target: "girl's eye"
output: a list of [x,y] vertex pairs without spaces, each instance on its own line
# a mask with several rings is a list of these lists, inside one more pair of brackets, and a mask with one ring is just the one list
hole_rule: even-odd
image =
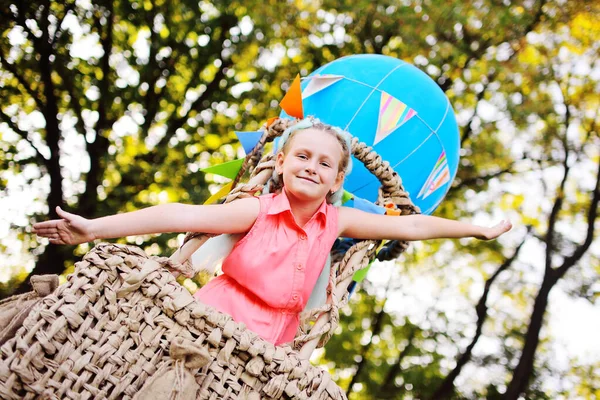
[[321,162],[321,165],[325,167],[329,168],[331,167],[329,163],[325,162]]
[[303,154],[299,154],[297,157],[304,160],[307,159],[307,156]]

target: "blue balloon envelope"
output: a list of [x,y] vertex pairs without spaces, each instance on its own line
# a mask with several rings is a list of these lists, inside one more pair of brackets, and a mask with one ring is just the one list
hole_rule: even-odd
[[[373,147],[378,154],[391,165],[399,175],[414,204],[418,206],[424,214],[431,214],[441,202],[456,174],[459,158],[459,134],[455,115],[448,99],[436,83],[425,73],[408,63],[388,56],[378,55],[355,55],[338,59],[317,69],[301,82],[304,116],[312,115],[324,122],[344,129],[363,142]],[[346,178],[344,185],[345,189],[357,196],[373,202],[377,200],[379,181],[361,163],[354,161],[353,171]],[[282,112],[281,117],[291,118]]]

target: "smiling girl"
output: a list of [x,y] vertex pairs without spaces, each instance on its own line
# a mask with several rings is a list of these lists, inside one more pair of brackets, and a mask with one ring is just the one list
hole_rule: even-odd
[[486,240],[495,238],[511,229],[511,223],[504,221],[492,227],[482,227],[463,222],[422,215],[393,217],[368,213],[353,208],[339,207],[344,179],[350,165],[350,148],[347,133],[307,117],[287,129],[280,141],[273,178],[275,192],[219,205],[164,204],[132,212],[89,220],[56,208],[61,219],[34,224],[34,232],[56,244],[77,244],[93,240],[154,233],[175,232],[195,232],[237,234],[243,235],[223,262],[223,274],[213,279],[195,294],[196,298],[246,324],[248,328],[276,345],[292,341],[299,325],[299,314],[303,310],[336,238],[341,237],[364,239],[414,240],[472,237]]

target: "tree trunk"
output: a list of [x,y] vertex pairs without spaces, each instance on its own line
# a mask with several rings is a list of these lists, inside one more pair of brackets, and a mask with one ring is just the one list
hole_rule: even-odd
[[381,309],[374,317],[372,324],[372,333],[371,340],[366,344],[362,348],[360,353],[361,359],[353,376],[347,388],[346,395],[349,396],[354,386],[358,381],[361,376],[363,370],[366,366],[368,353],[372,344],[372,337],[379,334],[381,331],[383,323],[384,309],[383,311],[383,304]]
[[399,354],[398,358],[388,371],[384,380],[381,386],[381,389],[379,393],[379,398],[394,398],[400,394],[402,389],[395,386],[395,378],[401,373],[402,369],[401,365],[403,360],[406,358],[414,347],[413,342],[419,328],[413,326],[406,340],[408,341],[407,345],[402,350]]
[[[471,342],[458,359],[455,367],[446,377],[440,386],[435,392],[431,398],[432,400],[449,398],[453,396],[455,387],[454,382],[461,372],[463,367],[470,361],[473,349],[477,343],[482,333],[483,326],[487,319],[488,313],[487,300],[493,284],[499,275],[510,267],[517,258],[521,250],[527,239],[527,235],[516,248],[512,256],[506,259],[497,269],[491,277],[486,280],[483,293],[475,309],[477,315],[476,332]],[[528,236],[531,228],[529,227],[527,233]]]
[[522,353],[518,364],[514,371],[512,380],[508,386],[504,399],[511,400],[517,400],[521,394],[527,390],[533,370],[534,358],[537,347],[539,343],[539,336],[548,302],[548,296],[556,281],[549,273],[547,273],[535,301],[531,317],[531,321],[528,328]]
[[[43,92],[45,99],[44,105],[41,109],[46,125],[46,142],[50,151],[50,157],[47,163],[48,172],[50,179],[50,191],[47,198],[49,210],[49,218],[57,218],[56,207],[63,205],[62,177],[60,163],[60,154],[59,143],[61,134],[58,119],[58,112],[57,103],[52,75],[52,65],[51,58],[53,49],[49,39],[48,24],[49,2],[45,4],[44,14],[39,21],[42,33],[41,40],[34,41],[35,46],[40,55],[39,65],[41,82],[43,86]],[[62,273],[64,271],[65,251],[53,245],[48,245],[36,264],[30,275]],[[28,279],[17,288],[16,293],[22,293],[31,289]]]

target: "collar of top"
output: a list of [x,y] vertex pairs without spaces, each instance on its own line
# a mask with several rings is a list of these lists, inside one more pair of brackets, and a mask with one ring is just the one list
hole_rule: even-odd
[[[278,194],[274,194],[273,201],[267,212],[268,215],[273,215],[282,213],[286,211],[291,211],[291,207],[285,189],[284,189]],[[318,209],[315,214],[326,218],[326,214],[327,204],[325,200],[324,200]]]

